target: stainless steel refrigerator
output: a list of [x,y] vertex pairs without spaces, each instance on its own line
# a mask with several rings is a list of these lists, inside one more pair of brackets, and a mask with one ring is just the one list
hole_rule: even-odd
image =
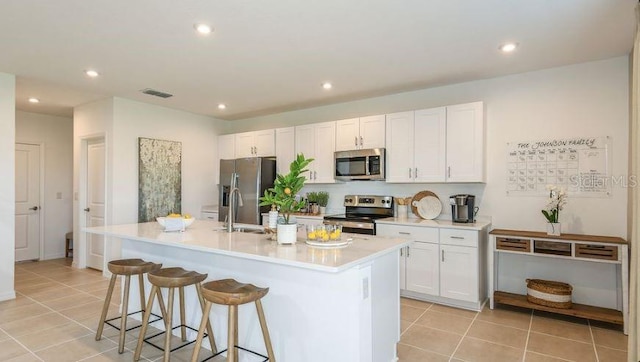
[[[230,201],[229,197],[231,177],[234,172],[238,175],[238,188],[241,194],[242,206],[237,207],[235,222],[239,223],[254,224],[258,225],[262,224],[261,218],[261,214],[270,211],[270,206],[259,207],[259,198],[263,195],[265,190],[272,187],[276,176],[276,161],[275,157],[256,157],[254,158],[245,158],[233,160],[220,160],[220,179],[219,202],[219,221],[225,221],[228,217]],[[239,205],[238,201],[236,198],[236,205]],[[233,197],[238,197],[235,192]]]

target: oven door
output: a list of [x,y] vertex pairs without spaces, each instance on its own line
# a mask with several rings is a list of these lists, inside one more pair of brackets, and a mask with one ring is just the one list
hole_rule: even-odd
[[365,223],[361,222],[344,220],[328,220],[326,219],[322,221],[326,225],[342,225],[342,232],[346,233],[350,233],[370,235],[375,235],[375,224],[366,222]]

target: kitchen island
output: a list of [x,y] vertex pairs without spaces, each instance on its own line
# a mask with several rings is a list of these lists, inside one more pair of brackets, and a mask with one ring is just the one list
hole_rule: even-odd
[[[247,232],[225,233],[220,222],[196,220],[185,232],[166,233],[156,222],[87,228],[83,231],[122,239],[122,258],[138,258],[163,263],[164,267],[177,266],[208,274],[208,280],[231,278],[271,289],[263,302],[276,358],[279,362],[296,361],[383,361],[388,362],[397,360],[395,348],[400,336],[399,270],[398,250],[409,243],[404,239],[345,234],[341,237],[353,240],[346,246],[339,248],[321,248],[308,246],[302,241],[290,246],[279,245],[274,241],[268,240],[267,235]],[[239,307],[240,345],[260,353],[265,351],[254,304],[246,304]],[[226,345],[227,307],[214,305],[211,317],[218,348]],[[197,326],[201,315],[195,293],[187,287],[187,324]],[[130,299],[129,311],[139,310],[136,298]],[[136,285],[132,282],[132,293],[136,293]],[[156,322],[155,327],[162,328],[161,324]]]

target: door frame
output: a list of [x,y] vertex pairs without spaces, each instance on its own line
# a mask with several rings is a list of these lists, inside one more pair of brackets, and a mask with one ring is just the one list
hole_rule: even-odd
[[[86,232],[80,231],[87,227],[86,216],[84,210],[86,206],[88,198],[87,192],[88,152],[89,142],[100,140],[104,143],[105,161],[104,169],[105,181],[105,188],[104,192],[105,196],[105,225],[108,225],[110,205],[108,201],[108,164],[109,160],[108,155],[107,137],[105,133],[98,133],[80,137],[80,150],[78,166],[78,183],[76,211],[78,216],[78,222],[77,229],[74,224],[74,255],[73,266],[79,268],[83,269],[87,267],[87,259],[86,255],[87,249],[87,241]],[[107,270],[106,259],[103,263],[103,275]],[[105,235],[105,258],[107,251],[107,238]],[[77,246],[77,254],[75,251]]]
[[[38,212],[39,230],[39,256],[38,260],[44,260],[44,222],[43,211],[46,207],[44,198],[45,190],[45,151],[46,147],[44,142],[33,142],[18,140],[16,139],[14,147],[18,144],[34,145],[39,147],[39,197],[38,204],[39,208]],[[14,246],[14,253],[15,251],[15,244]]]

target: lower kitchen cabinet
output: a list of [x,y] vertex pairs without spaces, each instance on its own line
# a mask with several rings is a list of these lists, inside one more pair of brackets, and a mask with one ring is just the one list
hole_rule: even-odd
[[483,227],[479,230],[473,229],[395,225],[378,223],[377,228],[377,235],[384,236],[400,237],[412,240],[410,245],[401,249],[400,258],[400,277],[401,295],[412,298],[479,311],[487,298],[486,283],[486,231]]

